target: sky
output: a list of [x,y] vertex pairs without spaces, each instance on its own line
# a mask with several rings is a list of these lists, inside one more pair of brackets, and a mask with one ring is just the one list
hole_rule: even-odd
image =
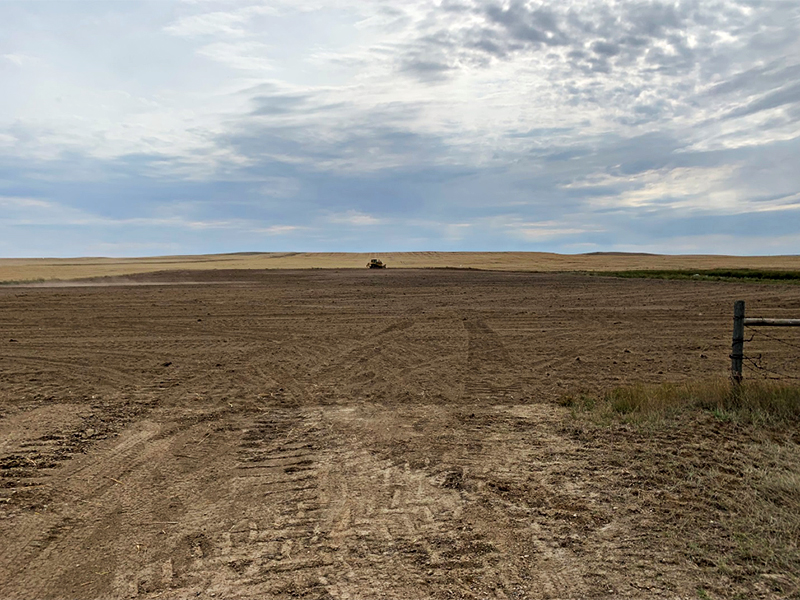
[[561,0],[557,2],[473,0],[73,1],[0,0],[0,257],[69,256],[131,256],[252,251],[548,251],[570,253],[605,251],[738,254],[800,254],[800,3],[795,0]]

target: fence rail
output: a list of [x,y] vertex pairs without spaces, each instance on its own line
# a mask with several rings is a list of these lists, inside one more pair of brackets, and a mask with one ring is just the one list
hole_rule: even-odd
[[[745,318],[745,301],[739,300],[734,303],[734,319],[731,357],[731,378],[736,384],[741,383],[743,378],[742,369],[745,358],[744,351],[744,345],[745,341],[744,332],[745,327],[800,327],[800,319],[749,318]],[[782,374],[764,367],[749,357],[747,359],[756,369],[777,375]],[[777,341],[793,347],[799,347],[779,339]],[[799,379],[793,376],[786,376],[792,379]],[[765,337],[776,339],[768,335]]]
[[744,326],[763,326],[786,327],[795,327],[800,326],[800,319],[781,319],[759,318],[744,318]]

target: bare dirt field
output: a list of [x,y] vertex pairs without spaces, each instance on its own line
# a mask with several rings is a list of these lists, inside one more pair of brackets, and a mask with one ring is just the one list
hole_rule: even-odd
[[790,431],[763,431],[703,414],[673,427],[590,427],[557,402],[566,395],[593,394],[625,383],[673,381],[719,376],[728,368],[732,302],[744,298],[752,315],[797,317],[800,313],[800,286],[613,279],[571,275],[436,270],[179,271],[129,276],[126,285],[0,289],[0,599],[97,598],[363,599],[466,598],[520,599],[756,597],[786,597],[788,575],[760,565],[745,569],[733,516],[759,482],[798,467],[798,435]]
[[0,259],[0,281],[63,280],[100,276],[119,276],[165,270],[296,269],[361,269],[373,257],[379,257],[392,268],[461,268],[508,271],[551,272],[640,270],[655,269],[761,269],[800,270],[800,256],[661,255],[629,253],[596,253],[571,255],[539,252],[393,252],[377,254],[355,253],[307,253],[282,252],[127,258],[88,257],[74,258]]

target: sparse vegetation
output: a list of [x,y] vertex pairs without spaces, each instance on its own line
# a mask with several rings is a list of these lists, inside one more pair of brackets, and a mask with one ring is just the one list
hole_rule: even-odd
[[638,384],[614,389],[596,398],[587,396],[576,397],[568,396],[561,399],[561,405],[572,407],[575,411],[592,412],[602,418],[618,417],[628,422],[660,419],[676,413],[691,410],[707,410],[719,420],[768,424],[800,422],[800,386],[767,381],[745,382],[735,387],[728,379],[720,378],[712,381],[673,383],[665,383],[658,385],[648,385]]
[[738,269],[675,270],[651,270],[598,271],[590,272],[591,275],[599,276],[627,278],[672,279],[710,281],[727,281],[769,283],[800,283],[800,271],[786,270]]
[[0,285],[19,285],[26,284],[42,283],[46,281],[44,278],[35,278],[33,279],[7,280],[0,281]]
[[643,508],[665,514],[665,521],[670,521],[671,534],[666,536],[686,558],[702,570],[707,580],[697,591],[699,597],[730,597],[730,590],[720,587],[719,581],[730,581],[737,588],[750,590],[748,597],[775,597],[800,598],[800,451],[797,437],[800,420],[800,386],[768,381],[750,381],[736,387],[724,378],[708,381],[625,386],[596,396],[564,396],[559,403],[570,408],[581,435],[591,445],[595,439],[606,440],[602,447],[613,448],[606,460],[613,464],[625,464],[637,481],[636,497],[651,499]]

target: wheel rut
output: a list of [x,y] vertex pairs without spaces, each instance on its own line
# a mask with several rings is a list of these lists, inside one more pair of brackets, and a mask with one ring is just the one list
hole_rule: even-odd
[[519,398],[522,392],[521,374],[512,355],[506,347],[501,338],[486,321],[480,318],[469,318],[463,321],[468,337],[468,345],[463,396],[465,401],[471,401],[476,399],[491,400]]
[[308,409],[273,407],[250,419],[235,419],[229,423],[220,423],[216,429],[228,429],[238,437],[227,472],[224,496],[217,504],[218,527],[178,539],[170,558],[173,575],[168,585],[156,586],[162,597],[182,598],[188,593],[224,593],[234,598],[268,597],[274,598],[311,597],[322,589],[320,579],[330,572],[333,562],[328,553],[325,535],[320,526],[320,517],[327,505],[319,490],[320,453],[325,442],[319,424],[319,413]]

